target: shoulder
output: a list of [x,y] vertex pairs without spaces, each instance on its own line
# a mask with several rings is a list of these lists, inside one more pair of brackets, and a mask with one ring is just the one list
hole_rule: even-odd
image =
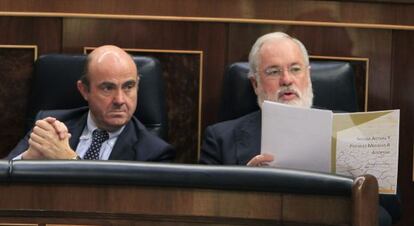
[[149,132],[143,124],[136,118],[132,117],[129,123],[132,128],[133,128],[132,133],[127,136],[135,136],[130,138],[135,140],[134,145],[138,152],[140,158],[144,158],[148,161],[169,161],[173,159],[175,155],[175,151],[172,146],[165,141],[159,137]]
[[206,128],[206,132],[213,132],[218,133],[227,134],[232,131],[238,129],[245,127],[249,127],[250,124],[256,124],[261,122],[261,112],[260,110],[248,114],[243,116],[236,119],[221,122],[211,125]]
[[53,117],[61,121],[66,121],[75,118],[80,117],[87,113],[89,109],[88,107],[83,107],[79,108],[70,109],[60,110],[51,110],[41,111],[37,114],[36,119],[36,120],[45,118],[46,117]]

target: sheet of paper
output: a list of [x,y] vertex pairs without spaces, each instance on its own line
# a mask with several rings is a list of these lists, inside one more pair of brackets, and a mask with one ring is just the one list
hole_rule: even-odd
[[328,110],[309,109],[296,107],[272,102],[265,101],[262,108],[262,130],[261,153],[269,153],[274,155],[275,159],[270,165],[277,167],[323,172],[331,172],[332,159],[331,150],[332,120],[332,112]]
[[334,114],[333,120],[334,124],[333,129],[333,151],[336,152],[336,173],[354,177],[364,174],[370,174],[375,176],[378,181],[380,194],[395,194],[397,187],[398,165],[399,118],[399,110],[391,110],[389,111],[363,112],[339,114]]

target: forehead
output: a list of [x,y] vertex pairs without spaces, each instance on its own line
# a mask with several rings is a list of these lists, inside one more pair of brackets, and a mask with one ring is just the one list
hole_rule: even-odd
[[98,61],[92,61],[89,66],[89,72],[88,74],[90,82],[94,82],[111,81],[117,83],[126,81],[131,80],[137,80],[137,69],[134,62],[131,58],[121,59],[116,59],[111,58]]
[[271,66],[288,66],[294,64],[304,64],[304,57],[299,45],[290,39],[279,39],[277,40],[272,40],[265,42],[262,46],[260,50],[259,57],[259,67],[265,68]]

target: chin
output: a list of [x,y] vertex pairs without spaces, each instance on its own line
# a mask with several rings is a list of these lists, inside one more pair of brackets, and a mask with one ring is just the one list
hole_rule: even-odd
[[278,100],[277,102],[290,105],[297,106],[301,105],[301,100],[299,99],[293,99],[289,100]]
[[106,121],[106,123],[110,128],[114,128],[115,130],[125,125],[126,123],[127,125],[128,120],[126,119],[122,119],[118,118],[116,119],[112,118],[112,119]]

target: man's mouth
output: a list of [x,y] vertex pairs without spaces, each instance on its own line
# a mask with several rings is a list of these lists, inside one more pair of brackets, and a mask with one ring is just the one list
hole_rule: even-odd
[[289,101],[299,97],[297,93],[297,92],[290,90],[286,90],[288,91],[283,91],[279,93],[279,99],[281,99],[285,101]]
[[110,115],[117,116],[123,115],[127,112],[126,111],[120,110],[113,110],[109,112]]

